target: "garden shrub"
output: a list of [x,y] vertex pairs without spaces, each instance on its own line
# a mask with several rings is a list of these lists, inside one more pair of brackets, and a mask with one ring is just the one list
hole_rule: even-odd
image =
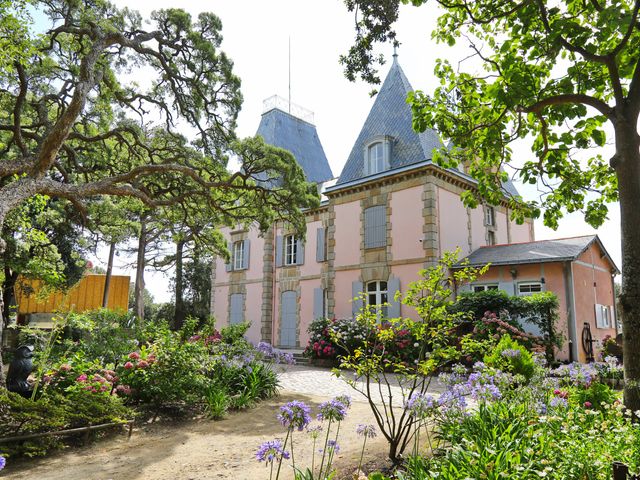
[[494,367],[505,372],[511,373],[515,375],[522,375],[527,381],[533,376],[535,369],[535,364],[532,356],[530,352],[507,334],[503,335],[498,343],[489,354],[485,355],[484,362],[487,366]]
[[[18,436],[35,433],[42,433],[99,424],[125,422],[134,418],[134,412],[123,404],[120,398],[107,392],[96,392],[86,389],[81,385],[72,385],[63,392],[43,390],[41,395],[34,400],[25,398],[0,388],[0,437]],[[45,455],[49,450],[62,446],[61,442],[56,437],[49,436],[1,444],[2,454],[14,456],[20,455],[29,456]]]
[[[543,346],[548,364],[554,361],[554,349],[561,347],[563,338],[556,328],[558,317],[558,298],[553,292],[540,292],[526,297],[512,296],[501,290],[487,290],[480,292],[461,292],[456,301],[450,308],[452,312],[469,312],[472,326],[475,333],[486,339],[496,334],[509,333],[520,341],[524,346],[533,351]],[[531,323],[538,327],[541,333],[540,337],[524,332],[520,322],[520,318],[525,318]]]

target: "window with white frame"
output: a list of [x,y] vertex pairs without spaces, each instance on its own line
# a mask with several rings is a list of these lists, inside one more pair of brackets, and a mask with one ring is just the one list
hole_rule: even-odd
[[376,142],[368,147],[367,152],[367,158],[368,166],[367,173],[370,175],[380,172],[384,170],[384,144],[381,142]]
[[233,270],[240,270],[244,268],[244,247],[245,249],[244,241],[237,241],[233,243],[232,252],[232,262]]
[[285,237],[285,246],[284,265],[294,265],[298,264],[298,243],[297,239],[295,235],[292,234]]
[[486,206],[485,209],[485,225],[488,226],[495,226],[495,211],[493,206]]
[[595,305],[596,323],[596,328],[613,328],[614,326],[612,320],[612,307],[605,305],[597,304]]
[[[367,305],[372,307],[384,304],[388,302],[388,287],[386,281],[372,281],[367,283],[366,290]],[[387,316],[387,306],[381,306],[379,312],[383,317]]]
[[526,296],[531,295],[535,293],[542,292],[542,282],[524,282],[518,284],[518,295],[522,296]]
[[491,290],[498,290],[498,284],[475,284],[473,285],[472,286],[472,291],[476,293]]

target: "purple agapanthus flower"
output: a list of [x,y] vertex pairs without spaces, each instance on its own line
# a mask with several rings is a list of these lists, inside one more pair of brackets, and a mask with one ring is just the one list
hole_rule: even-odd
[[328,440],[327,444],[327,448],[329,451],[333,450],[335,454],[336,453],[339,453],[340,449],[340,448],[336,440]]
[[356,431],[357,435],[367,438],[374,438],[377,436],[377,432],[375,426],[370,424],[369,425],[363,424],[359,424],[357,427]]
[[567,399],[560,397],[555,396],[551,399],[549,403],[549,406],[553,408],[566,408],[568,405]]
[[501,356],[508,358],[517,358],[521,356],[521,351],[518,349],[506,349],[501,352]]
[[6,461],[5,457],[1,456],[0,457],[0,470],[4,469],[6,465]]
[[257,461],[265,461],[268,463],[272,462],[281,456],[285,459],[290,459],[290,453],[284,450],[281,440],[273,440],[271,441],[267,441],[260,445],[256,454]]
[[428,416],[431,412],[436,403],[434,398],[430,395],[425,395],[419,392],[415,392],[405,403],[405,409],[409,411],[412,416],[418,418],[424,418]]
[[346,410],[348,410],[351,406],[351,398],[349,395],[343,394],[345,395],[340,395],[335,397],[334,400],[338,401],[344,405]]
[[323,403],[319,406],[320,413],[316,416],[319,421],[329,420],[330,421],[341,421],[345,418],[347,411],[346,406],[341,402],[336,399],[332,399]]
[[495,401],[500,399],[502,395],[499,389],[496,385],[489,383],[485,384],[478,384],[473,386],[470,391],[470,394],[473,399],[479,401]]
[[296,428],[301,431],[311,422],[310,409],[307,405],[299,401],[291,401],[280,408],[280,413],[277,417],[282,425],[287,428]]

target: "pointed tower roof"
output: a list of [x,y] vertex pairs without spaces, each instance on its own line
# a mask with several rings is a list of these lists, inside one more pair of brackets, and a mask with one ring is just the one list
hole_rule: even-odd
[[[303,170],[308,181],[318,183],[324,182],[334,177],[326,157],[315,126],[310,122],[286,112],[277,106],[266,108],[262,116],[257,132],[268,144],[288,150],[292,153]],[[264,102],[266,106],[271,99]]]
[[349,156],[336,186],[365,177],[364,163],[365,159],[365,147],[376,137],[387,136],[392,138],[392,153],[389,160],[389,172],[398,168],[432,159],[432,151],[443,146],[439,137],[434,130],[428,129],[421,133],[415,132],[412,128],[412,113],[410,107],[406,102],[407,94],[413,90],[394,54],[393,64],[379,92]]

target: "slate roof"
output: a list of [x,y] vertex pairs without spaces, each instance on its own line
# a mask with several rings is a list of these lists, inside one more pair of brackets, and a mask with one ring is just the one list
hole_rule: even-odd
[[410,107],[406,102],[407,93],[413,90],[410,84],[395,57],[392,66],[378,94],[338,180],[338,185],[364,177],[364,150],[367,143],[377,136],[387,135],[394,138],[390,163],[390,170],[432,159],[432,151],[443,146],[439,137],[435,131],[428,129],[422,133],[416,133],[412,128],[412,116]]
[[489,264],[496,265],[505,265],[572,261],[578,258],[593,242],[597,242],[602,252],[609,260],[616,273],[619,273],[617,267],[606,251],[602,243],[597,235],[590,235],[576,237],[536,241],[532,242],[485,246],[478,248],[462,261],[468,260],[471,266],[477,266]]
[[[410,106],[406,102],[407,94],[413,89],[397,60],[395,56],[392,65],[353,147],[336,185],[330,190],[338,190],[343,184],[354,183],[359,180],[365,181],[395,173],[398,169],[412,165],[425,164],[430,164],[433,156],[433,151],[444,146],[438,134],[432,129],[428,129],[421,133],[415,132],[412,127],[412,114]],[[394,138],[390,162],[390,169],[371,176],[364,176],[365,146],[375,137],[385,135]],[[503,186],[509,195],[518,196],[519,192],[509,179]],[[449,170],[475,183],[469,176],[456,169]]]
[[314,125],[277,108],[273,108],[263,114],[256,134],[262,136],[266,143],[285,149],[291,152],[305,172],[307,180],[311,182],[320,183],[334,178],[316,130]]

